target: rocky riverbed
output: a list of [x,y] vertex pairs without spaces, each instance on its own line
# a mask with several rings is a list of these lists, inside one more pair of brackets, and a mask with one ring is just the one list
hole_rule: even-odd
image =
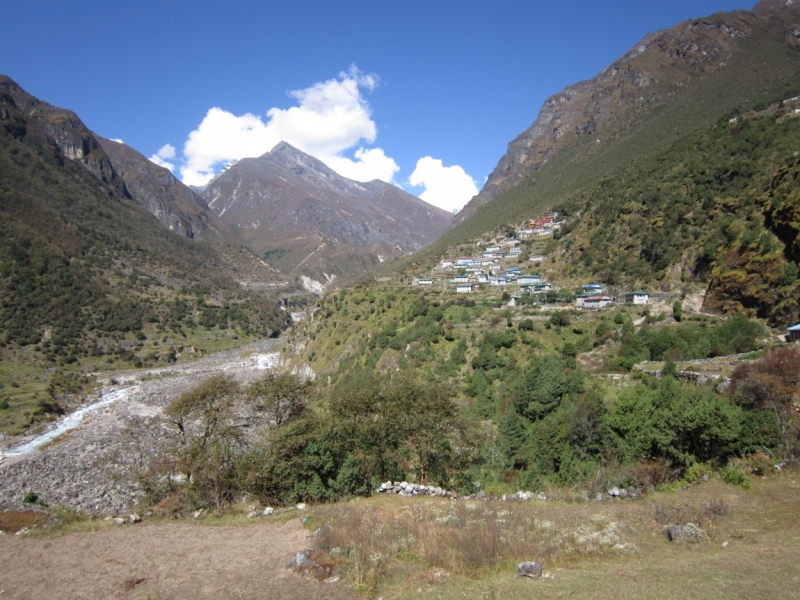
[[144,496],[137,479],[152,458],[158,457],[170,427],[160,418],[163,408],[185,391],[195,386],[205,377],[222,372],[232,375],[245,384],[277,364],[279,340],[264,340],[234,350],[210,355],[194,361],[157,368],[119,373],[99,379],[102,389],[87,398],[80,408],[87,409],[72,425],[65,422],[70,416],[52,425],[49,432],[59,426],[64,432],[57,436],[53,430],[49,439],[34,436],[3,439],[0,453],[0,508],[21,508],[25,498],[53,506],[64,506],[91,513],[119,513],[131,510]]

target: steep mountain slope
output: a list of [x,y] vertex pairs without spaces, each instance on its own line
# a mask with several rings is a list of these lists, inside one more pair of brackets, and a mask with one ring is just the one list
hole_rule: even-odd
[[[53,107],[28,95],[6,76],[0,79],[0,321],[0,353],[5,360],[23,360],[30,364],[71,364],[109,353],[108,362],[158,360],[159,355],[170,352],[174,341],[183,346],[188,331],[203,322],[224,336],[226,330],[248,335],[271,335],[285,327],[288,319],[273,300],[241,290],[238,281],[250,278],[264,282],[280,283],[276,273],[245,250],[224,243],[213,246],[172,233],[134,199],[99,142],[74,113]],[[142,343],[156,334],[162,342]]]
[[323,274],[349,275],[361,272],[371,265],[417,250],[435,240],[449,224],[450,214],[382,181],[362,183],[341,177],[318,160],[283,142],[261,157],[240,160],[208,184],[200,193],[217,215],[242,228],[250,246],[265,254],[265,258],[285,272],[322,278]]
[[205,201],[172,175],[170,171],[153,163],[138,152],[124,144],[95,135],[98,142],[107,155],[117,175],[121,177],[132,199],[161,221],[169,230],[179,235],[194,239],[203,239],[237,241],[238,235],[234,227],[211,212]]
[[581,147],[582,158],[595,152],[607,154],[609,147],[620,143],[637,146],[640,151],[647,152],[670,143],[675,136],[712,122],[739,103],[750,104],[761,99],[764,92],[793,81],[797,65],[788,64],[774,46],[796,44],[799,34],[798,5],[790,0],[763,0],[750,12],[717,13],[709,17],[687,21],[667,30],[646,35],[637,45],[594,78],[568,87],[546,101],[534,123],[511,143],[482,190],[453,221],[458,224],[475,213],[479,207],[523,183],[531,184],[539,178],[539,171],[561,153]]
[[[656,106],[627,109],[625,128],[620,123],[606,135],[572,135],[572,140],[543,158],[535,171],[525,172],[519,182],[483,205],[426,249],[396,266],[415,276],[427,271],[444,252],[555,209],[569,218],[565,227],[548,245],[547,269],[554,283],[570,285],[588,277],[621,289],[639,287],[673,293],[706,287],[705,308],[730,313],[742,311],[784,327],[800,318],[797,299],[797,207],[796,180],[800,94],[800,4],[773,1],[760,3],[754,11],[717,15],[702,22],[713,22],[711,40],[736,23],[746,36],[733,38],[735,42],[722,64],[687,81]],[[696,31],[689,23],[669,31]],[[693,44],[711,49],[698,37]]]

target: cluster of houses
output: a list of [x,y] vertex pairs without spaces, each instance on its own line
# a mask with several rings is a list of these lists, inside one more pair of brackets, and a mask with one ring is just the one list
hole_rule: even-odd
[[[436,283],[454,284],[456,293],[473,293],[479,291],[483,285],[494,287],[507,287],[512,286],[518,289],[520,294],[544,295],[554,287],[537,272],[524,273],[522,268],[516,266],[506,268],[500,263],[513,258],[518,265],[523,251],[519,240],[537,236],[551,235],[562,227],[564,221],[557,221],[558,213],[552,213],[544,217],[529,221],[517,233],[517,237],[504,239],[498,243],[488,244],[479,241],[476,245],[485,248],[474,256],[460,256],[453,258],[442,258],[437,268],[445,277],[414,278],[412,282],[413,286],[432,286]],[[588,309],[600,309],[612,303],[616,300],[604,294],[603,287],[599,284],[590,283],[582,286],[582,293],[577,295],[576,307]],[[643,291],[634,291],[625,294],[625,302],[635,304],[649,304],[649,295]],[[537,265],[545,260],[545,255],[530,255],[529,262]],[[450,277],[446,274],[454,272],[458,273]],[[515,297],[513,293],[511,303],[514,303]]]
[[558,216],[557,213],[552,213],[544,217],[534,220],[529,221],[518,233],[518,237],[525,239],[533,237],[544,236],[550,235],[561,228],[564,222],[556,220]]

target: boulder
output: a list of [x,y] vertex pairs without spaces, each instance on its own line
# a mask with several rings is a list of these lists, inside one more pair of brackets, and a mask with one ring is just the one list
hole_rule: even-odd
[[523,562],[518,565],[517,573],[519,577],[539,578],[542,574],[542,568],[537,562]]
[[265,507],[262,514],[265,516],[268,516],[273,514],[274,513],[274,509],[271,507]]
[[142,517],[137,514],[130,514],[128,517],[128,522],[132,524],[138,523],[142,521]]
[[287,568],[291,568],[300,569],[314,566],[315,563],[309,558],[309,553],[312,549],[308,548],[298,552],[292,557],[287,565]]
[[683,542],[690,543],[696,543],[704,540],[706,536],[705,532],[698,526],[692,523],[681,526],[675,525],[665,527],[665,535],[669,541],[679,543]]
[[126,520],[120,517],[117,517],[113,519],[113,523],[116,525],[121,525],[125,524]]

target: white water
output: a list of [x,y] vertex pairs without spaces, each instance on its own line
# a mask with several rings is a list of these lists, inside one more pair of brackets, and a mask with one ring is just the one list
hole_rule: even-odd
[[87,414],[108,406],[118,401],[128,397],[134,388],[128,387],[104,394],[100,400],[90,405],[80,409],[60,419],[53,428],[29,441],[14,447],[4,452],[0,452],[0,459],[28,454],[38,449],[67,432],[76,428],[80,425]]
[[280,357],[280,353],[276,352],[275,353],[259,354],[253,355],[253,359],[257,368],[260,370],[270,369],[275,367],[278,365]]

